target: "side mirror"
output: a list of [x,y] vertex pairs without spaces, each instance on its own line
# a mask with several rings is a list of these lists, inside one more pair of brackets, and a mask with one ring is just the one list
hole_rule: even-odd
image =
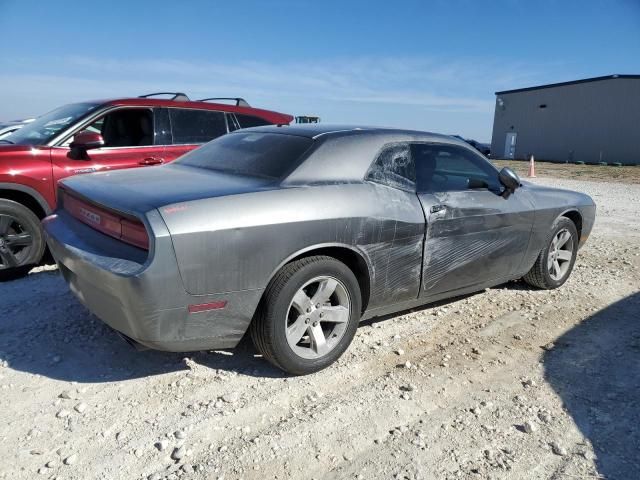
[[508,192],[513,193],[521,185],[520,180],[518,176],[514,171],[507,167],[505,167],[500,170],[499,175],[499,179],[501,184],[505,187]]
[[98,133],[86,130],[78,133],[74,135],[72,143],[70,144],[70,148],[83,151],[103,147],[105,143],[102,135]]

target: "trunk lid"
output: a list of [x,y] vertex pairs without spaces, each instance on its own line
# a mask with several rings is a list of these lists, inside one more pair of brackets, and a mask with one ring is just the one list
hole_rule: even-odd
[[207,198],[245,193],[261,190],[268,190],[276,187],[273,179],[237,175],[192,167],[176,165],[165,165],[167,166],[139,168],[74,176],[60,182],[63,188],[67,189],[92,202],[129,215],[140,217],[149,211],[163,206]]

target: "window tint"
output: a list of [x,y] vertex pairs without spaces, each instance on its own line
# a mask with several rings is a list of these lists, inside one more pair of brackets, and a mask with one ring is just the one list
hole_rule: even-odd
[[84,129],[89,132],[100,133],[103,137],[105,143],[105,147],[124,147],[153,145],[154,141],[153,118],[152,111],[148,109],[122,109],[107,114],[99,118]]
[[240,125],[240,128],[245,128],[254,127],[258,126],[271,125],[271,123],[259,117],[251,115],[239,114],[236,113],[236,117]]
[[408,190],[415,190],[415,168],[411,156],[409,144],[392,144],[384,147],[369,170],[366,179],[372,181],[393,187]]
[[227,133],[227,128],[224,113],[215,111],[170,108],[169,113],[172,127],[173,139],[173,144],[185,144],[204,143]]
[[170,145],[172,141],[172,134],[168,108],[154,108],[154,117],[155,145]]
[[418,192],[437,192],[484,188],[494,190],[500,190],[497,171],[485,159],[469,150],[458,146],[426,144],[411,144],[412,156],[415,164]]
[[183,156],[174,163],[225,172],[247,175],[276,178],[280,179],[299,164],[303,153],[312,145],[313,140],[309,138],[283,134],[257,133],[238,131],[239,132],[220,137],[199,148],[194,150]]

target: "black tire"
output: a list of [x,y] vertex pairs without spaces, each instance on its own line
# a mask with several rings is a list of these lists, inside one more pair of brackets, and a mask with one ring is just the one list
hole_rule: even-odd
[[40,262],[43,256],[46,245],[42,228],[39,219],[30,209],[12,200],[0,199],[0,279],[5,280],[16,278],[26,274],[32,267]]
[[[554,289],[559,287],[564,284],[569,277],[573,269],[575,263],[578,247],[579,239],[577,230],[575,224],[568,217],[559,217],[554,223],[545,242],[545,246],[539,255],[534,264],[527,274],[522,279],[530,285],[542,289]],[[564,229],[570,233],[573,244],[572,253],[567,270],[559,279],[553,279],[548,267],[548,262],[553,240],[558,233]]]
[[[289,374],[298,375],[310,374],[325,368],[337,360],[348,347],[352,340],[358,325],[361,313],[361,294],[358,282],[354,274],[346,265],[332,257],[324,256],[310,256],[287,264],[273,278],[266,290],[257,313],[250,327],[250,335],[257,350],[271,363]],[[320,276],[329,276],[339,281],[348,294],[350,300],[349,309],[349,317],[342,337],[326,355],[315,359],[304,358],[297,354],[288,343],[286,335],[287,320],[294,295],[308,282]]]

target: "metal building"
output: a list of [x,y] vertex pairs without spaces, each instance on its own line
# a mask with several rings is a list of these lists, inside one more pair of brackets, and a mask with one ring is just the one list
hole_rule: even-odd
[[496,100],[491,150],[493,158],[506,158],[525,159],[534,154],[537,159],[564,162],[609,163],[640,164],[640,75],[613,75],[608,76],[506,91],[496,92]]

